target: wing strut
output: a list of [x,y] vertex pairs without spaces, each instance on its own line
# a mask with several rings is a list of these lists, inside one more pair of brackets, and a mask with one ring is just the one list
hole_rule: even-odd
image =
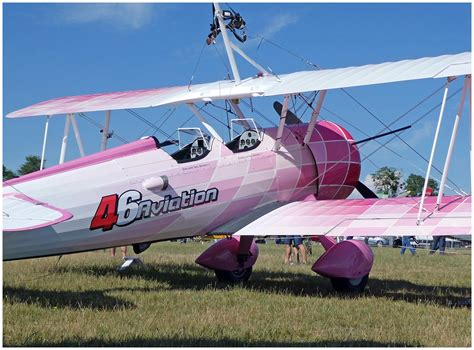
[[111,111],[109,110],[107,110],[105,114],[105,120],[104,127],[102,131],[101,150],[102,151],[106,150],[107,146],[107,142],[109,137],[109,129],[110,125]]
[[43,170],[44,164],[45,153],[47,140],[49,124],[50,116],[48,115],[47,114],[46,119],[44,135],[42,150],[40,168],[40,170]]
[[230,103],[232,107],[239,119],[242,119],[245,126],[245,127],[250,128],[250,126],[248,122],[247,123],[246,118],[239,106],[235,101],[231,100],[229,100]]
[[308,126],[306,134],[303,143],[305,145],[309,142],[313,131],[323,103],[327,90],[321,90],[319,95],[318,102],[316,107],[313,111],[310,122]]
[[68,135],[69,134],[70,118],[70,114],[67,114],[66,117],[65,125],[64,130],[62,141],[62,144],[60,154],[59,164],[65,163],[64,162],[66,152]]
[[456,78],[447,78],[447,81],[445,87],[440,111],[439,115],[438,122],[433,141],[433,143],[426,174],[423,189],[422,191],[420,205],[417,218],[417,223],[420,223],[422,209],[423,209],[424,202],[429,179],[433,160],[436,149],[439,132],[443,117],[445,106],[446,101],[450,82]]
[[[467,88],[470,90],[471,76],[466,74],[460,101],[459,103],[450,141],[443,171],[438,195],[436,205],[434,210],[438,210],[439,212],[444,191],[444,188],[448,173],[451,158],[457,133],[459,123],[464,105]],[[428,184],[433,159],[438,139],[439,132],[443,116],[450,82],[456,78],[454,77],[448,77],[443,96],[438,122],[433,141],[433,143],[424,184],[417,216],[417,225],[419,225],[425,220],[421,218],[421,214],[424,209],[424,204],[426,196],[426,191]]]
[[281,139],[283,132],[284,126],[285,126],[288,109],[288,105],[291,95],[285,95],[284,100],[284,101],[280,116],[280,120],[278,128],[274,147],[274,151],[279,151],[281,144]]
[[74,113],[70,114],[70,117],[73,128],[74,133],[81,157],[84,157],[85,155],[79,130]]
[[454,123],[452,133],[448,150],[441,180],[439,192],[437,200],[437,208],[439,209],[444,190],[444,187],[448,173],[450,163],[455,141],[457,134],[459,122],[461,118],[465,100],[466,93],[467,89],[470,89],[471,81],[471,75],[466,75],[464,80],[464,84],[460,101]]
[[187,104],[194,114],[201,122],[213,137],[223,143],[224,141],[211,125],[207,123],[206,119],[204,117],[199,111],[197,107],[193,103],[189,103]]

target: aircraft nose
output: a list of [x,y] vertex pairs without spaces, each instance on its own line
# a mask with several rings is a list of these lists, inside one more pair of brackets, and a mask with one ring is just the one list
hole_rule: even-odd
[[343,127],[335,123],[327,121],[320,121],[316,126],[308,146],[311,151],[316,162],[319,184],[317,199],[342,199],[348,197],[358,182],[360,174],[360,155],[357,146],[353,144],[354,141],[352,135]]

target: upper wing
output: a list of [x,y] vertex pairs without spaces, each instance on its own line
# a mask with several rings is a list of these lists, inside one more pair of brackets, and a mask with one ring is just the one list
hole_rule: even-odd
[[460,54],[431,57],[355,67],[298,72],[276,76],[268,76],[249,78],[244,80],[239,84],[229,80],[197,85],[155,89],[65,97],[39,103],[8,114],[10,118],[52,115],[96,111],[153,107],[169,104],[199,102],[217,99],[233,99],[262,96],[271,96],[367,85],[422,79],[464,75],[471,73],[471,52],[460,53]]
[[40,201],[38,201],[20,193],[9,193],[3,195],[3,231],[21,231],[44,227],[59,223],[67,220],[71,218],[72,214],[64,210],[56,208]]
[[423,222],[417,226],[417,216],[420,198],[414,197],[383,199],[339,200],[330,200],[295,202],[281,207],[265,215],[236,232],[237,235],[300,235],[360,236],[444,235],[471,235],[471,196],[462,197],[456,196],[445,196],[443,200],[439,211],[435,211],[436,197],[426,197],[422,216]]

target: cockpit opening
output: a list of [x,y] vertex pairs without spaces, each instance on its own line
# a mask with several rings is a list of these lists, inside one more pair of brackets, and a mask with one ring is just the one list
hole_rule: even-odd
[[211,147],[213,139],[208,135],[202,132],[200,128],[178,128],[178,140],[179,150],[172,154],[171,153],[171,157],[175,159],[179,163],[183,163],[202,159],[208,155],[211,150]]
[[257,148],[261,142],[263,138],[263,133],[252,118],[244,118],[240,119],[231,119],[231,126],[232,138],[230,142],[225,145],[231,150],[231,151],[235,153],[240,152],[251,150]]

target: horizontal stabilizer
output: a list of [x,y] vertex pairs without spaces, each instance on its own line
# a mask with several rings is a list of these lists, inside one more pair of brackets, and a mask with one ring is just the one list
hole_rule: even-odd
[[245,235],[266,236],[273,235],[282,236],[297,235],[310,236],[317,235],[340,236],[380,236],[425,235],[429,236],[438,235],[471,235],[471,196],[462,197],[458,196],[445,196],[442,201],[439,211],[435,210],[437,197],[426,197],[422,214],[422,222],[417,226],[417,216],[420,201],[420,197],[412,197],[381,199],[358,199],[307,201],[290,203],[274,210],[258,219],[237,232],[236,235]]
[[40,201],[35,200],[23,194],[17,193],[8,193],[3,196],[3,231],[24,231],[49,226],[65,221],[71,218],[72,214],[64,210],[56,208]]

